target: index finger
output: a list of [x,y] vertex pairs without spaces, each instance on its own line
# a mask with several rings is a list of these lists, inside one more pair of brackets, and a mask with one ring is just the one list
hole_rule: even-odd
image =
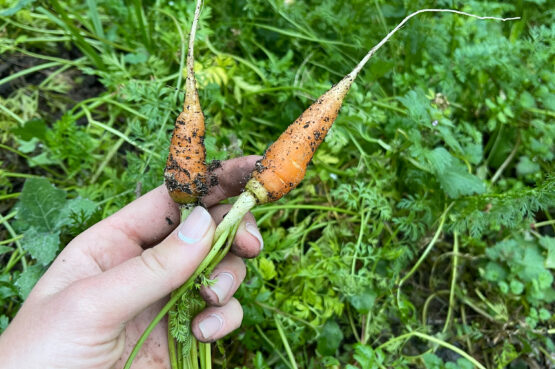
[[256,162],[262,158],[261,156],[251,155],[222,162],[220,166],[213,170],[213,174],[216,176],[218,184],[210,188],[209,193],[201,200],[206,207],[212,206],[227,198],[239,195],[250,177],[255,167]]

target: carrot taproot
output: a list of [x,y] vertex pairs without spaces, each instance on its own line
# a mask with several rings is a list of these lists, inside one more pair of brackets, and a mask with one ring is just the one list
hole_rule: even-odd
[[344,100],[353,82],[364,66],[377,51],[411,18],[421,13],[428,12],[448,12],[483,19],[499,20],[503,21],[519,19],[519,17],[509,18],[485,17],[450,9],[423,9],[410,14],[405,18],[375,46],[369,50],[356,67],[339,82],[322,95],[292,123],[266,151],[263,157],[257,164],[243,192],[214,232],[216,238],[239,221],[255,205],[276,201],[288,193],[298,185],[304,177],[307,168],[317,148],[321,144],[336,118]]
[[276,201],[298,185],[304,177],[307,168],[316,150],[323,140],[337,116],[343,101],[356,75],[349,74],[333,87],[320,97],[292,123],[266,151],[263,157],[258,163],[246,187],[256,196],[259,203]]
[[206,164],[206,153],[204,145],[205,127],[205,121],[199,99],[194,71],[194,42],[202,1],[198,0],[195,11],[190,33],[186,65],[187,70],[186,85],[186,93],[183,110],[177,117],[170,145],[168,157],[164,173],[166,186],[172,199],[179,204],[186,204],[194,202],[207,193],[209,188],[209,181],[208,168]]
[[278,200],[297,186],[304,177],[307,168],[317,148],[321,143],[337,117],[343,101],[353,82],[363,67],[368,61],[389,39],[396,32],[412,17],[423,12],[449,12],[474,17],[480,19],[513,20],[519,18],[507,18],[483,17],[464,12],[448,9],[423,9],[409,15],[380,42],[370,50],[353,70],[338,83],[322,95],[289,126],[286,130],[266,151],[263,158],[258,164],[245,188],[254,195],[258,203],[264,203]]

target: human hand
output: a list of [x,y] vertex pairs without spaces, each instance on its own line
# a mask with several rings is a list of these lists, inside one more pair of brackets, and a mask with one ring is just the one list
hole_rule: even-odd
[[[179,209],[169,196],[165,186],[158,187],[79,235],[66,246],[34,288],[14,319],[0,338],[1,369],[16,368],[119,368],[123,366],[136,341],[167,300],[168,294],[187,280],[209,251],[216,226],[229,209],[231,205],[214,205],[223,199],[239,194],[259,157],[249,156],[226,161],[215,171],[220,183],[203,199],[209,211],[197,206],[183,223],[179,224]],[[255,257],[264,245],[253,216],[249,212],[240,224],[232,248],[233,254],[228,254],[210,275],[216,284],[200,289],[209,306],[195,317],[192,323],[193,334],[201,341],[215,341],[240,326],[242,318],[242,307],[232,296],[245,276],[246,270],[241,257]],[[154,329],[134,361],[133,368],[169,368],[167,338],[167,321],[163,320]]]

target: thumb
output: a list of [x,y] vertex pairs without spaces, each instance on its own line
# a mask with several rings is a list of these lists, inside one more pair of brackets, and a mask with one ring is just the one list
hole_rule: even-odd
[[156,246],[146,250],[139,256],[132,258],[112,269],[92,278],[88,281],[92,286],[81,287],[91,292],[95,296],[89,296],[100,312],[104,312],[109,320],[115,323],[119,323],[130,320],[146,308],[162,298],[181,285],[190,277],[209,251],[211,246],[215,227],[215,223],[207,210],[202,207],[196,207],[186,219],[169,236]]

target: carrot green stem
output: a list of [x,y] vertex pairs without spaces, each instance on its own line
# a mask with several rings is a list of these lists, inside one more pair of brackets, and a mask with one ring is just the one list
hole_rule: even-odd
[[288,368],[293,369],[294,369],[291,365],[289,361],[285,358],[281,352],[272,341],[266,335],[257,323],[255,326],[257,330],[260,335],[272,348],[274,353],[276,353],[287,366]]
[[167,333],[168,342],[169,356],[171,369],[179,369],[176,351],[176,344],[175,340],[170,332],[169,328]]
[[211,354],[211,344],[209,343],[199,343],[200,359],[201,368],[204,369],[211,369],[212,367]]
[[185,292],[192,288],[196,280],[205,269],[209,266],[211,261],[217,256],[218,252],[221,248],[228,240],[228,236],[232,230],[228,229],[223,231],[219,237],[214,239],[216,240],[207,256],[201,263],[197,269],[185,283],[173,293],[170,299],[151,322],[145,330],[137,342],[129,356],[123,369],[129,369],[131,366],[134,359],[140,350],[142,346],[154,328],[169,311],[181,298]]
[[186,204],[181,206],[181,210],[180,222],[183,222],[189,215],[192,212],[193,208],[192,204]]
[[197,345],[198,341],[193,337],[192,336],[192,340],[190,352],[190,358],[192,363],[192,367],[193,369],[197,369],[199,368],[198,357],[198,350]]
[[180,369],[190,367],[187,360],[184,359],[182,349],[183,348],[181,344],[180,346],[177,346],[177,352],[178,368]]
[[214,238],[217,239],[221,236],[220,235],[232,228],[241,221],[244,216],[250,209],[256,205],[257,201],[254,195],[249,191],[244,191],[237,199],[233,206],[216,229]]
[[227,234],[228,243],[227,241],[225,248],[220,251],[214,258],[211,262],[209,266],[205,270],[205,275],[209,276],[217,265],[219,264],[226,255],[230,249],[236,234],[240,222],[238,222],[232,226],[231,230]]

